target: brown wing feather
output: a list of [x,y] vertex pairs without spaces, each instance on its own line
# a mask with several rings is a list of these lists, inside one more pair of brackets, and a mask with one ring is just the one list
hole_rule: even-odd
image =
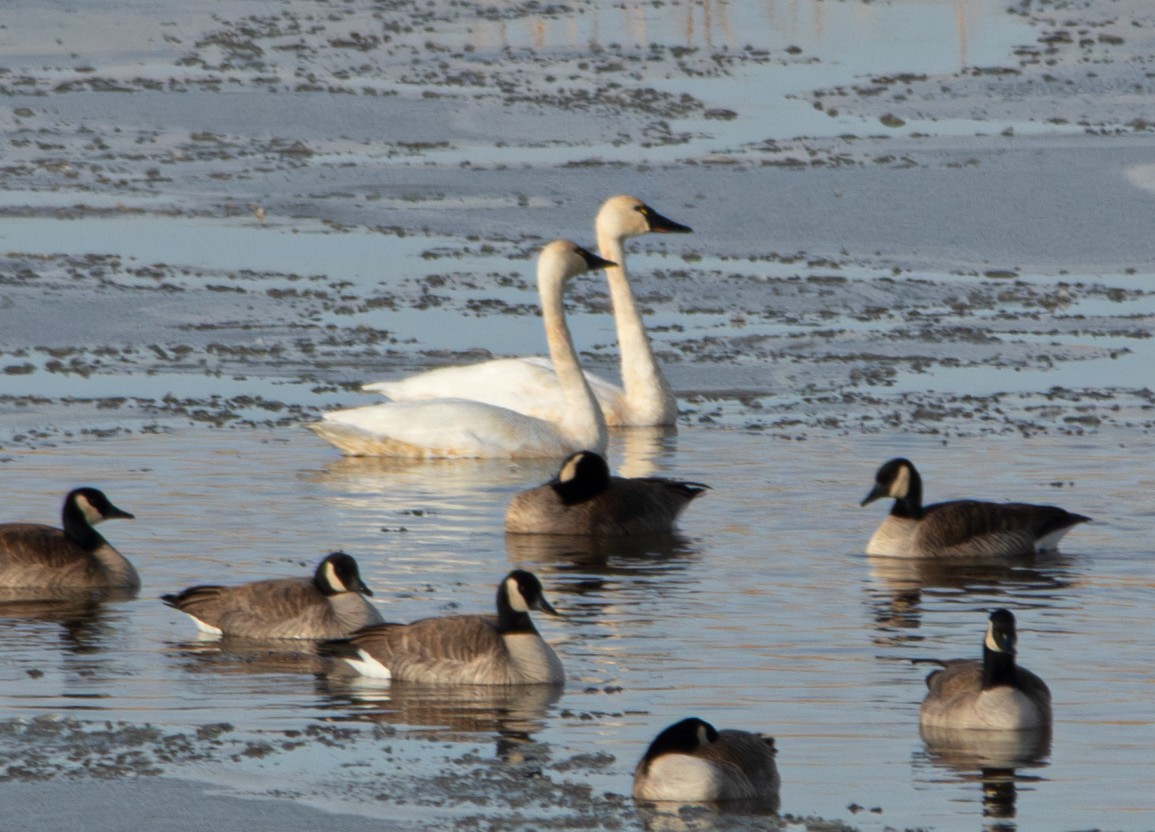
[[1011,555],[1028,554],[1034,551],[1036,541],[1049,534],[1088,519],[1057,507],[1022,503],[996,503],[984,501],[961,500],[934,504],[925,508],[925,515],[918,528],[917,543],[919,550],[931,554],[950,554],[955,547],[965,547],[967,554]]
[[734,800],[751,799],[776,799],[779,786],[779,778],[775,761],[776,750],[773,739],[745,731],[735,730],[720,730],[718,741],[699,748],[694,754],[728,770],[727,789],[722,799]]
[[506,512],[506,530],[514,533],[613,536],[669,533],[681,511],[708,487],[703,485],[661,478],[631,478],[612,477],[606,490],[593,498],[566,506],[551,486],[546,485],[515,495]]
[[29,586],[91,586],[102,574],[102,570],[93,555],[66,537],[62,529],[40,524],[22,523],[0,524],[0,586],[16,587]]
[[287,578],[255,582],[233,587],[209,585],[191,587],[177,596],[166,596],[166,602],[229,635],[250,638],[337,638],[347,634],[328,599],[315,588],[311,578]]
[[479,663],[493,664],[495,657],[507,656],[507,649],[497,625],[497,616],[459,615],[423,619],[407,624],[385,624],[361,629],[350,638],[350,643],[359,649],[364,650],[387,667],[395,679],[415,681],[431,680],[444,682],[469,681]]

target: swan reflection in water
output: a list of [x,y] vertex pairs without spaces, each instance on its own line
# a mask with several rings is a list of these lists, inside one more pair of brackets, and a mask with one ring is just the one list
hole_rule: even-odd
[[1073,570],[1073,557],[1057,554],[1041,554],[1009,559],[983,560],[964,558],[903,558],[867,556],[871,577],[868,593],[878,634],[876,642],[883,645],[902,646],[922,639],[917,633],[920,628],[927,594],[944,589],[943,595],[980,597],[984,605],[997,605],[996,599],[1003,596],[1021,597],[1026,592],[1038,606],[1047,607],[1060,598],[1065,590],[1078,585],[1079,579]]
[[326,709],[342,712],[332,720],[366,722],[402,728],[408,736],[431,741],[476,742],[480,736],[494,736],[498,758],[511,762],[525,753],[525,746],[534,742],[533,736],[545,728],[548,714],[564,693],[564,687],[557,685],[426,685],[395,680],[386,684],[333,674],[317,678],[318,692],[327,700]]
[[1040,769],[1047,766],[1051,747],[1051,731],[1047,729],[1016,731],[961,730],[921,726],[920,731],[925,747],[924,759],[934,768],[949,773],[947,778],[935,777],[940,782],[979,782],[982,788],[983,816],[994,822],[987,825],[987,829],[1008,832],[1016,828],[1016,824],[1005,822],[1016,818],[1017,791],[1025,784],[1032,784],[1044,780],[1039,775],[1022,775],[1021,769]]

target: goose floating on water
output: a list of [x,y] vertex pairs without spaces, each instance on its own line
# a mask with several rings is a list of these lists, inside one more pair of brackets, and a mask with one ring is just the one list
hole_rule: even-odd
[[308,427],[347,455],[392,456],[413,458],[482,457],[535,458],[562,457],[586,447],[604,451],[607,439],[606,425],[582,371],[564,315],[563,288],[569,278],[613,264],[567,240],[556,240],[546,245],[538,258],[537,279],[547,340],[566,406],[556,422],[528,416],[513,410],[482,402],[456,398],[386,403],[330,412]]
[[[678,404],[656,361],[629,282],[625,260],[624,240],[649,233],[689,233],[692,229],[663,216],[636,197],[621,195],[608,199],[598,212],[595,226],[600,254],[611,262],[606,268],[619,344],[622,385],[618,385],[587,372],[586,377],[609,426],[675,425]],[[505,358],[464,366],[441,368],[394,381],[377,382],[364,385],[363,390],[381,393],[395,402],[452,397],[484,402],[553,422],[559,422],[568,407],[552,363],[544,357]]]
[[321,653],[344,660],[362,676],[430,684],[463,685],[563,684],[565,678],[560,659],[536,629],[528,613],[533,610],[559,615],[546,599],[539,579],[529,571],[513,570],[497,586],[497,615],[457,615],[422,619],[408,624],[385,623],[363,629],[344,639],[321,643]]
[[703,484],[655,477],[627,478],[612,476],[604,457],[592,451],[578,451],[564,461],[556,478],[550,482],[515,495],[505,511],[505,530],[510,533],[609,536],[662,534],[671,532],[678,516],[689,503],[709,488]]
[[922,506],[922,478],[909,460],[897,457],[882,465],[877,472],[874,487],[862,502],[863,506],[877,499],[894,498],[893,508],[866,545],[866,553],[872,555],[907,557],[1006,557],[1055,550],[1061,537],[1073,527],[1091,519],[1054,506],[1019,503],[1000,503],[972,500],[958,500]]
[[719,730],[699,718],[687,718],[666,728],[653,741],[635,769],[632,793],[635,799],[658,802],[670,801],[679,802],[764,801],[777,808],[780,780],[775,761],[776,753],[773,738],[740,730]]
[[981,660],[961,659],[935,662],[943,666],[926,677],[928,692],[920,708],[920,725],[927,729],[1026,730],[1048,728],[1052,721],[1051,695],[1047,685],[1036,675],[1016,664],[1017,638],[1015,616],[1007,609],[997,609],[990,615]]
[[62,511],[62,528],[30,523],[0,523],[0,588],[69,592],[91,590],[139,590],[140,579],[133,565],[92,527],[107,519],[132,519],[133,515],[116,507],[101,490],[89,487],[73,489],[65,498]]
[[356,559],[344,552],[333,552],[320,563],[313,576],[263,580],[235,586],[205,585],[193,586],[179,593],[161,596],[166,604],[187,614],[203,633],[253,639],[330,639],[345,636],[363,627],[383,622],[379,612],[364,596],[373,594],[361,579]]

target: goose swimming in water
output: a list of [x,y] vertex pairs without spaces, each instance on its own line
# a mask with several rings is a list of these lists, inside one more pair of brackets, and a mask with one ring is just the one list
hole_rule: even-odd
[[922,506],[922,479],[909,459],[896,458],[882,465],[877,472],[874,487],[862,502],[863,506],[877,499],[894,498],[893,508],[866,545],[866,553],[872,555],[907,557],[1005,557],[1055,550],[1062,536],[1074,526],[1091,519],[1054,506],[1019,503],[1000,503],[972,500],[958,500]]
[[161,596],[164,603],[190,616],[201,631],[208,634],[255,639],[330,639],[345,636],[363,627],[383,622],[379,612],[364,596],[373,594],[362,580],[356,560],[344,552],[333,552],[320,563],[313,576],[263,580],[236,586],[203,585],[191,587],[178,594]]
[[720,730],[699,718],[688,718],[668,727],[656,737],[635,769],[632,793],[635,799],[647,801],[710,802],[745,800],[764,800],[776,807],[780,783],[775,761],[776,751],[772,737],[739,730]]
[[604,457],[592,451],[578,451],[564,461],[556,478],[547,484],[516,494],[505,511],[505,530],[510,533],[609,536],[659,534],[670,533],[678,516],[689,503],[708,489],[707,485],[655,477],[627,478],[612,476]]
[[1007,609],[997,609],[990,615],[981,660],[961,659],[935,662],[943,666],[926,677],[928,692],[920,708],[920,725],[926,728],[1004,730],[1039,729],[1049,727],[1052,719],[1051,694],[1046,684],[1036,674],[1016,665],[1017,641],[1015,616]]
[[538,258],[537,277],[547,341],[567,407],[555,423],[486,403],[453,398],[379,404],[326,413],[321,421],[307,426],[348,455],[393,456],[413,458],[482,457],[532,458],[561,457],[585,447],[604,450],[607,438],[606,424],[582,372],[564,315],[563,290],[568,280],[587,271],[613,264],[567,240],[556,240],[546,245]]
[[30,523],[0,523],[0,588],[72,592],[88,590],[139,590],[140,578],[131,563],[92,527],[107,519],[132,519],[133,515],[115,507],[103,492],[94,488],[84,487],[73,490],[65,497],[62,512],[62,528]]
[[[692,229],[663,216],[636,197],[621,195],[608,199],[599,210],[595,226],[600,254],[613,263],[605,268],[610,291],[619,344],[622,386],[587,372],[586,377],[609,426],[674,425],[678,404],[656,361],[629,282],[625,261],[624,240],[649,233],[689,233]],[[557,423],[568,408],[551,361],[543,357],[498,359],[466,366],[441,368],[394,381],[374,382],[361,389],[380,393],[397,402],[452,397],[484,402]]]
[[321,653],[347,661],[361,676],[431,684],[515,685],[526,684],[562,684],[565,678],[560,659],[537,631],[528,613],[533,610],[559,615],[547,601],[538,577],[522,569],[509,573],[497,587],[497,615],[457,615],[422,619],[409,624],[386,623],[362,629],[348,638],[321,643]]

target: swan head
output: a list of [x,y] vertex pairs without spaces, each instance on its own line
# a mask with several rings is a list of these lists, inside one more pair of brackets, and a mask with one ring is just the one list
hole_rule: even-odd
[[626,195],[617,195],[605,201],[598,212],[595,222],[595,229],[600,239],[605,235],[622,239],[652,233],[690,233],[692,229],[668,218],[654,210],[643,201],[635,197]]
[[548,283],[560,284],[571,278],[592,270],[616,266],[617,264],[597,255],[569,240],[554,240],[546,245],[539,254],[537,272],[539,286]]

